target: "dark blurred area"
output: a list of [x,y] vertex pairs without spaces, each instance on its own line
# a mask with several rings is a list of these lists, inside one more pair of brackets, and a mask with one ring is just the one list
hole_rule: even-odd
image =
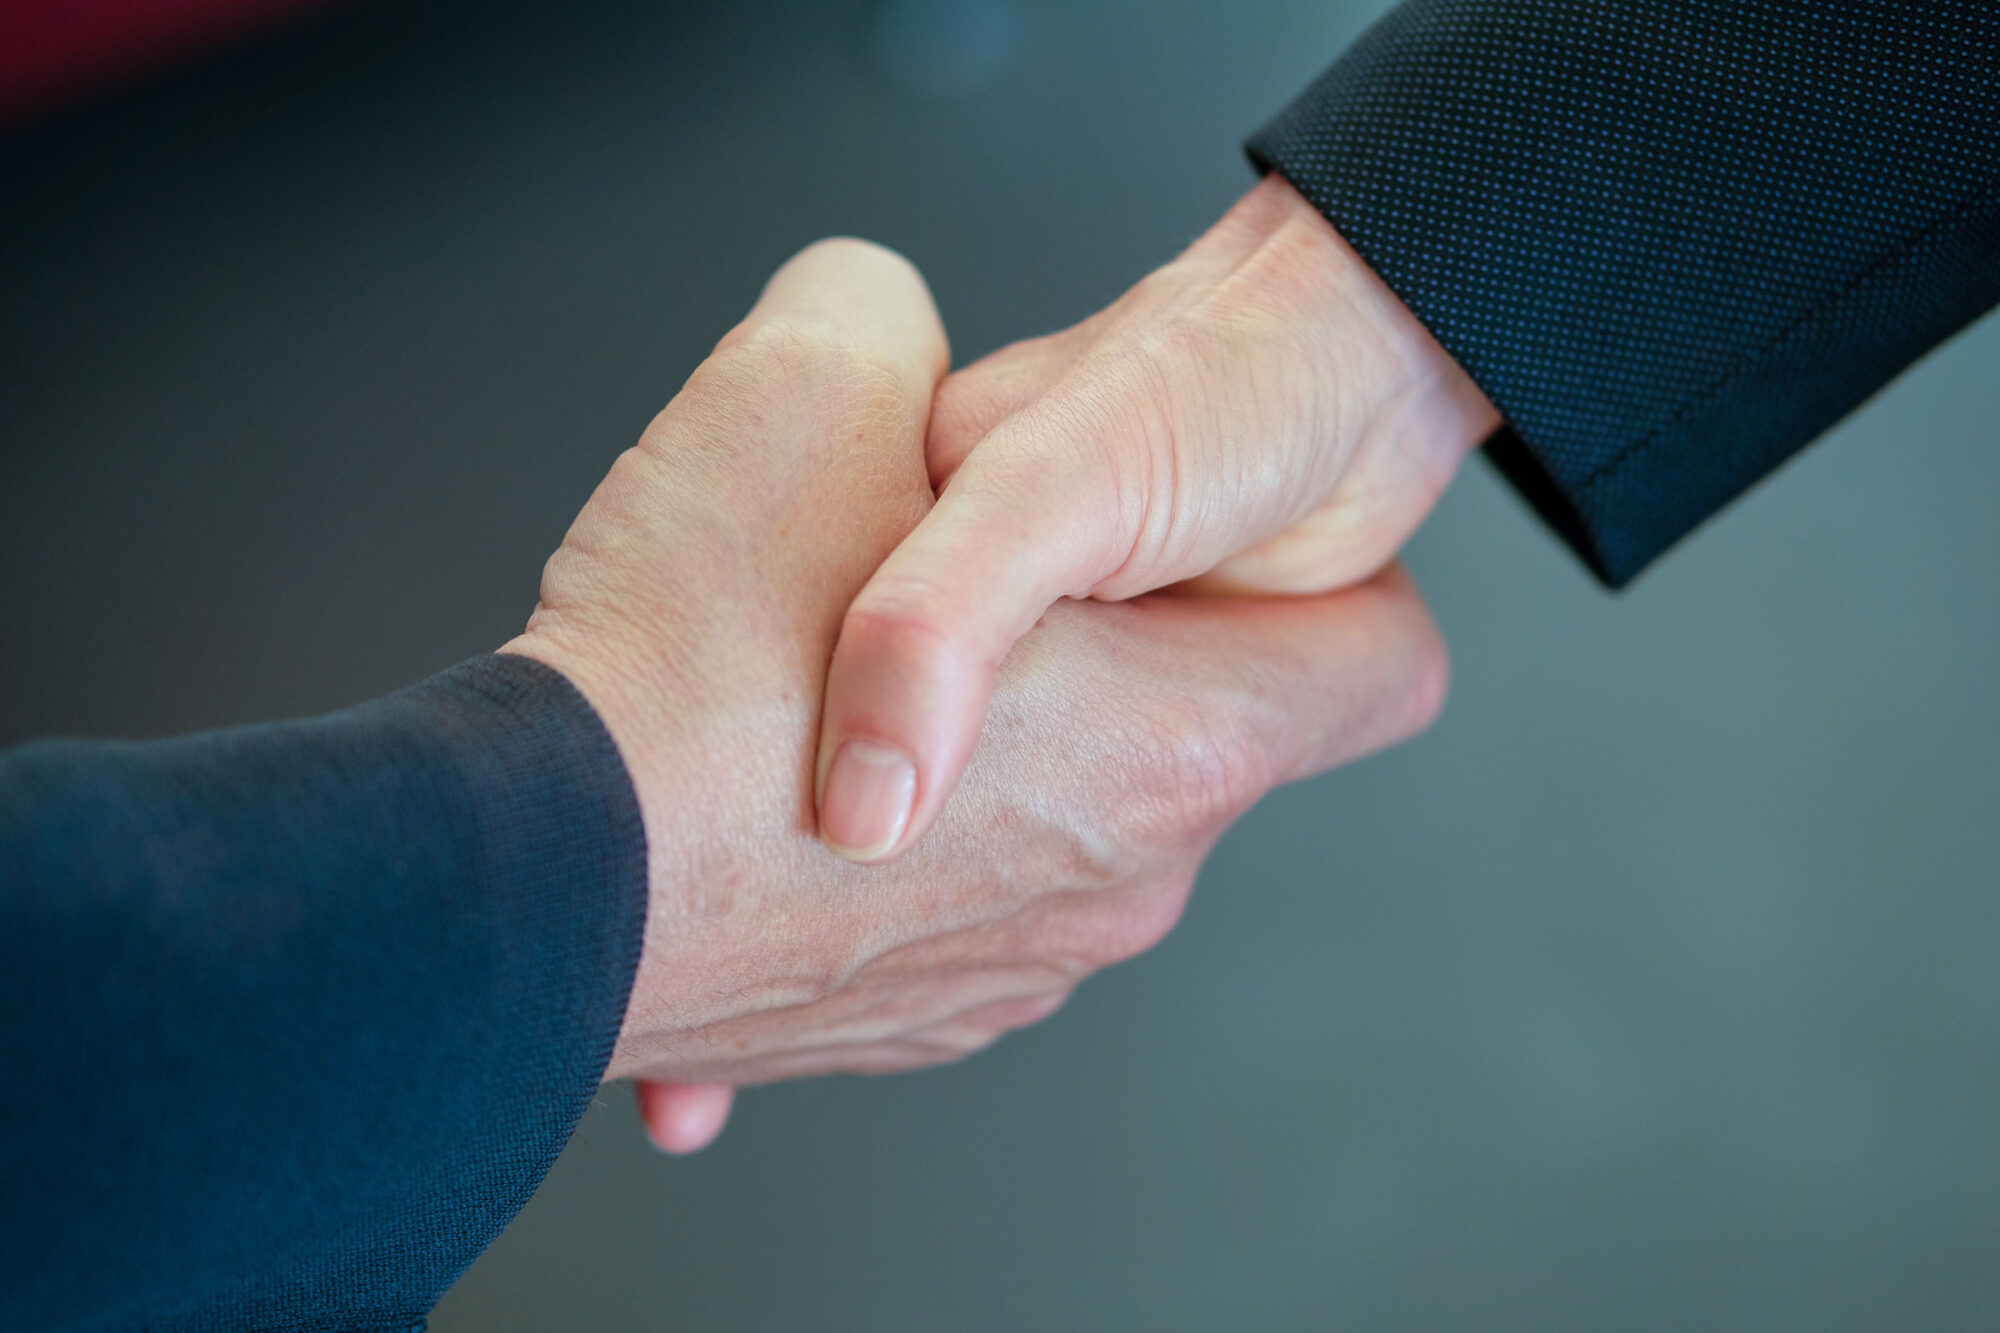
[[[1472,466],[1410,555],[1456,650],[1455,703],[1426,739],[1269,799],[1224,841],[1179,932],[1154,954],[1092,983],[1054,1020],[959,1068],[753,1091],[715,1150],[675,1163],[645,1147],[623,1090],[608,1090],[537,1199],[440,1308],[435,1328],[970,1329],[1066,1328],[1981,1329],[2000,1326],[2000,634],[1993,319],[1947,346],[1621,597],[1607,597],[1482,467]],[[0,143],[0,741],[57,733],[141,736],[323,710],[393,688],[509,638],[532,608],[539,567],[600,475],[795,247],[837,231],[894,244],[928,273],[961,360],[1084,316],[1188,241],[1250,183],[1237,144],[1385,7],[1377,3],[989,0],[731,4],[376,2],[329,10],[8,130]]]

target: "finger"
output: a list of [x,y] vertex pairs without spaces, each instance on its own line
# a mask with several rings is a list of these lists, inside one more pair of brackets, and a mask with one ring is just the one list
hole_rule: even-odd
[[1059,454],[1047,442],[1077,439],[1078,431],[1045,427],[1040,409],[1018,415],[970,455],[932,509],[878,568],[846,611],[829,671],[816,772],[821,837],[837,854],[866,863],[891,858],[914,843],[934,821],[964,769],[983,721],[996,668],[1015,641],[1057,597],[1084,594],[1121,565],[1135,519],[1120,502],[1120,476],[1089,446]]
[[[1153,655],[1148,677],[1184,695],[1191,716],[1203,720],[1193,741],[1198,758],[1237,756],[1248,790],[1242,793],[1245,806],[1270,786],[1314,774],[1401,741],[1427,728],[1441,711],[1449,684],[1449,660],[1439,631],[1415,585],[1400,565],[1392,564],[1364,583],[1337,592],[1309,597],[1221,598],[1158,596],[1145,599],[1123,633],[1146,641]],[[1128,708],[1159,708],[1157,690],[1135,690],[1129,665],[1122,696]]]
[[648,1136],[659,1150],[670,1155],[688,1155],[710,1146],[724,1130],[733,1104],[734,1088],[722,1085],[673,1083],[642,1080],[635,1085],[639,1111]]
[[1005,1034],[1041,1023],[1056,1013],[1068,999],[1071,991],[1065,990],[1028,997],[989,1002],[910,1035],[935,1046],[968,1054],[984,1048]]
[[[1444,701],[1450,669],[1441,638],[1411,580],[1395,565],[1360,586],[1321,596],[1242,599],[1154,595],[1116,606],[1061,605],[1050,611],[1046,632],[1029,638],[1007,667],[1002,733],[1011,737],[1032,729],[1071,738],[1057,782],[1071,800],[1106,812],[1115,845],[1137,848],[1202,848],[1274,786],[1325,770],[1408,738],[1433,722]],[[1162,900],[1158,931],[1171,927],[1170,898]],[[1150,942],[1137,920],[1139,948]]]

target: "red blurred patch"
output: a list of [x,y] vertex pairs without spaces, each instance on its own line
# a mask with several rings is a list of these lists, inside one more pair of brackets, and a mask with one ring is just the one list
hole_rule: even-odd
[[320,6],[327,0],[0,0],[0,121],[16,121],[33,112],[76,100],[88,92],[168,65],[239,36]]

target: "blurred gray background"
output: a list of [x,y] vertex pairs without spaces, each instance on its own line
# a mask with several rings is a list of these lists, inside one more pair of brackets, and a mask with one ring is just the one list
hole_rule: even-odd
[[[1458,687],[1442,724],[1414,745],[1269,798],[1222,843],[1177,934],[1154,954],[1090,983],[1058,1018],[959,1068],[753,1091],[715,1150],[670,1162],[644,1145],[624,1089],[608,1089],[537,1198],[438,1310],[436,1329],[1982,1329],[2000,1326],[2000,609],[1999,323],[1958,338],[1621,597],[1607,597],[1481,466],[1472,466],[1410,555],[1454,646]],[[393,688],[508,638],[532,607],[539,567],[598,477],[794,247],[843,230],[897,245],[927,270],[962,359],[1084,316],[1194,236],[1251,181],[1236,145],[1383,7],[1326,0],[931,0],[828,4],[385,0],[340,10],[0,138],[0,741],[53,733],[147,735],[325,709]]]

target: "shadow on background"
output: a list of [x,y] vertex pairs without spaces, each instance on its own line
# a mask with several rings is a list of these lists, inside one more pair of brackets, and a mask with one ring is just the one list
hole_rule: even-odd
[[[535,1203],[439,1309],[436,1329],[1993,1328],[2000,1311],[2000,824],[1995,399],[1992,319],[1959,338],[1620,599],[1606,598],[1482,469],[1471,469],[1411,555],[1456,649],[1458,690],[1444,722],[1415,746],[1273,796],[1224,841],[1178,934],[1155,954],[1093,983],[1053,1022],[947,1071],[756,1091],[712,1153],[671,1163],[644,1148],[622,1090],[608,1090]],[[598,477],[794,248],[831,231],[869,235],[906,251],[931,279],[961,359],[1083,316],[1187,241],[1249,183],[1236,143],[1363,27],[1379,4],[900,0],[893,4],[377,3],[342,11],[0,140],[1,740],[61,732],[146,735],[331,708],[402,684],[510,637],[532,606],[539,566]]]

